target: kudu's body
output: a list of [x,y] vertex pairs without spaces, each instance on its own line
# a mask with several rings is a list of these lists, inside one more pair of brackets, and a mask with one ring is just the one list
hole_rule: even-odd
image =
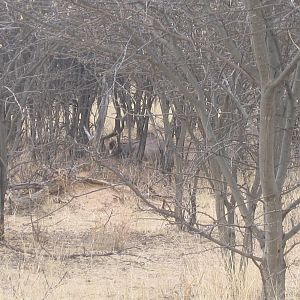
[[[140,144],[140,140],[132,140],[130,145],[129,141],[123,141],[118,146],[116,140],[111,140],[108,145],[109,154],[114,157],[125,158],[129,157],[133,158],[137,158],[139,150]],[[143,158],[144,161],[160,162],[163,151],[163,142],[159,138],[155,137],[157,136],[149,135],[146,140],[144,153]]]

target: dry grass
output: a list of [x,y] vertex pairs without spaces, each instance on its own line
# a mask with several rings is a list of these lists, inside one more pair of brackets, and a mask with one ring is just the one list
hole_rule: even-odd
[[[192,299],[243,299],[247,300],[258,299],[260,294],[260,278],[256,268],[250,263],[243,282],[241,274],[228,274],[224,268],[223,260],[219,249],[214,249],[214,245],[196,236],[178,231],[156,216],[136,209],[136,201],[130,192],[124,188],[116,190],[101,190],[96,186],[82,184],[72,188],[72,194],[83,194],[62,209],[35,224],[35,233],[33,235],[29,217],[17,215],[7,217],[6,237],[10,244],[25,252],[30,252],[35,255],[24,254],[2,247],[0,256],[2,268],[0,278],[1,284],[0,299],[54,299]],[[298,280],[299,272],[299,257],[296,250],[288,262],[292,263],[287,275],[288,299],[299,299],[300,287]],[[47,202],[42,209],[47,212],[60,206],[61,204]],[[203,207],[209,208],[211,201],[202,195],[201,202]]]

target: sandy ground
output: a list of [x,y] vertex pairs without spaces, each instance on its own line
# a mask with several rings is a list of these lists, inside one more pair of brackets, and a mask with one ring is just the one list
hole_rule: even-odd
[[[18,214],[7,216],[6,224],[6,240],[15,250],[1,247],[1,282],[0,299],[169,299],[257,299],[260,288],[258,271],[251,264],[247,273],[245,286],[239,286],[239,276],[232,278],[226,273],[219,249],[214,249],[214,245],[198,237],[179,231],[156,215],[138,208],[137,200],[127,188],[121,187],[117,190],[105,189],[100,186],[88,184],[77,184],[68,193],[77,196],[69,204],[47,217],[35,222],[33,235],[31,222],[43,214],[34,214],[32,218]],[[300,287],[296,280],[300,274],[298,258],[288,273],[289,299],[300,299]],[[59,208],[64,203],[52,203],[53,199],[43,206],[43,213]],[[66,196],[61,201],[68,201],[71,196]],[[32,255],[21,253],[19,251],[31,252]]]

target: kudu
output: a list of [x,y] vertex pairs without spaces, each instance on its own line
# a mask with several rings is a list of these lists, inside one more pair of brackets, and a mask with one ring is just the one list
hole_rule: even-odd
[[[116,140],[111,140],[108,145],[108,149],[110,156],[114,157],[125,158],[131,157],[132,158],[137,158],[138,153],[140,144],[140,140],[132,140],[130,146],[129,141],[123,141],[118,145]],[[160,139],[153,135],[149,135],[146,140],[144,153],[143,160],[158,163],[160,163],[163,151],[163,143]]]

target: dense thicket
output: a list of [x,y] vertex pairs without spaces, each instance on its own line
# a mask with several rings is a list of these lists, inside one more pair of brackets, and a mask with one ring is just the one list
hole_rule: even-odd
[[[116,135],[119,141],[124,127],[129,137],[145,138],[150,124],[156,124],[154,130],[164,141],[163,170],[175,180],[172,210],[157,208],[157,212],[171,218],[180,228],[201,234],[225,249],[233,266],[234,252],[251,259],[260,268],[266,299],[284,299],[287,243],[299,232],[300,226],[290,213],[300,204],[299,198],[295,198],[299,168],[299,130],[300,66],[299,7],[296,1],[262,1],[256,0],[234,1],[169,1],[165,0],[147,1],[124,1],[28,0],[24,1],[0,1],[0,72],[1,76],[0,133],[2,219],[7,172],[9,180],[15,180],[10,170],[22,156],[40,165],[53,166],[92,154],[104,160],[105,140]],[[215,197],[215,222],[203,225],[197,203],[203,184],[208,185]],[[111,132],[104,131],[108,105],[115,107],[115,129]],[[263,251],[262,257],[255,249],[256,244]],[[137,158],[142,159],[142,149]]]

